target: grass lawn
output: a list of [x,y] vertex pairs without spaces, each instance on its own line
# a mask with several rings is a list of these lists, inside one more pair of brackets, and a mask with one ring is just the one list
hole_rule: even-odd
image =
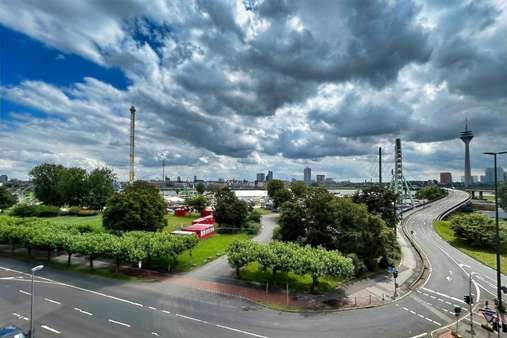
[[166,221],[167,225],[164,229],[164,231],[170,232],[175,230],[179,230],[182,226],[189,225],[193,222],[192,221],[200,217],[198,214],[192,214],[187,216],[179,217],[171,214],[167,214],[169,215],[166,215]]
[[186,251],[180,254],[177,258],[177,271],[186,271],[202,265],[223,255],[230,244],[235,240],[241,240],[249,238],[247,234],[239,233],[241,234],[216,234],[208,238],[199,241],[197,245],[193,248],[191,256],[189,251]]
[[[439,235],[450,244],[458,249],[464,253],[496,270],[496,254],[493,250],[488,250],[475,248],[470,246],[462,240],[456,237],[453,230],[450,227],[450,223],[447,221],[434,221],[433,224],[434,228]],[[501,271],[507,271],[507,255],[502,253],[501,258]]]
[[254,210],[258,211],[261,215],[263,215],[272,214],[272,211],[267,209],[261,208],[255,208]]
[[103,232],[104,230],[102,223],[102,214],[92,216],[60,216],[44,218],[38,218],[42,220],[48,221],[55,224],[76,224],[74,225],[83,224],[90,225],[97,229],[97,232]]
[[[266,282],[273,283],[281,288],[285,288],[288,281],[290,290],[306,291],[305,292],[311,291],[312,279],[310,275],[305,275],[301,276],[291,272],[287,273],[278,272],[273,280],[273,278],[271,270],[262,271],[259,264],[255,262],[248,265],[240,270],[240,279],[249,281],[253,281],[266,284]],[[347,280],[343,280],[327,276],[319,279],[319,283],[316,289],[316,293],[324,293],[342,285]]]

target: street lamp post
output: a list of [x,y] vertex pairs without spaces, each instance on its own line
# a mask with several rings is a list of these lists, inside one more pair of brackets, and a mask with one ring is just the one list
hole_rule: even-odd
[[496,234],[496,254],[497,276],[497,288],[498,308],[500,313],[504,313],[504,306],[502,300],[501,272],[500,261],[500,235],[499,226],[498,203],[497,168],[497,155],[503,154],[507,154],[507,150],[502,152],[485,152],[484,154],[493,156],[494,160],[494,173],[495,195],[495,212]]
[[39,265],[37,266],[32,268],[31,271],[31,292],[30,311],[30,323],[29,338],[33,338],[34,337],[33,332],[33,313],[34,293],[34,276],[35,272],[40,270],[44,268],[44,266],[43,265]]

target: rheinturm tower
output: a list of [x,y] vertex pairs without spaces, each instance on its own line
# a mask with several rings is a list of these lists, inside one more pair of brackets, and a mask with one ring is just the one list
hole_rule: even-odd
[[468,122],[466,119],[465,129],[466,130],[460,133],[460,138],[465,144],[465,167],[464,178],[465,176],[464,183],[465,187],[469,187],[471,184],[471,175],[470,154],[469,145],[474,136],[473,135],[472,131],[468,129]]

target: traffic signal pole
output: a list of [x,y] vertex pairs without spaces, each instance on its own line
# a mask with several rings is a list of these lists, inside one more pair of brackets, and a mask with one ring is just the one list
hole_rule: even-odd
[[471,336],[474,336],[475,332],[474,333],[473,322],[473,307],[474,299],[472,293],[472,273],[470,273],[469,276],[469,297],[470,301],[469,304],[470,322],[470,332]]

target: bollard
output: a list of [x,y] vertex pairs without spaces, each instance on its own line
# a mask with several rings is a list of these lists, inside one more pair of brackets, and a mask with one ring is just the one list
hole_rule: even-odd
[[369,305],[373,304],[372,303],[372,297],[370,293],[369,298]]
[[355,299],[354,305],[357,306],[357,296],[354,296],[354,301]]

